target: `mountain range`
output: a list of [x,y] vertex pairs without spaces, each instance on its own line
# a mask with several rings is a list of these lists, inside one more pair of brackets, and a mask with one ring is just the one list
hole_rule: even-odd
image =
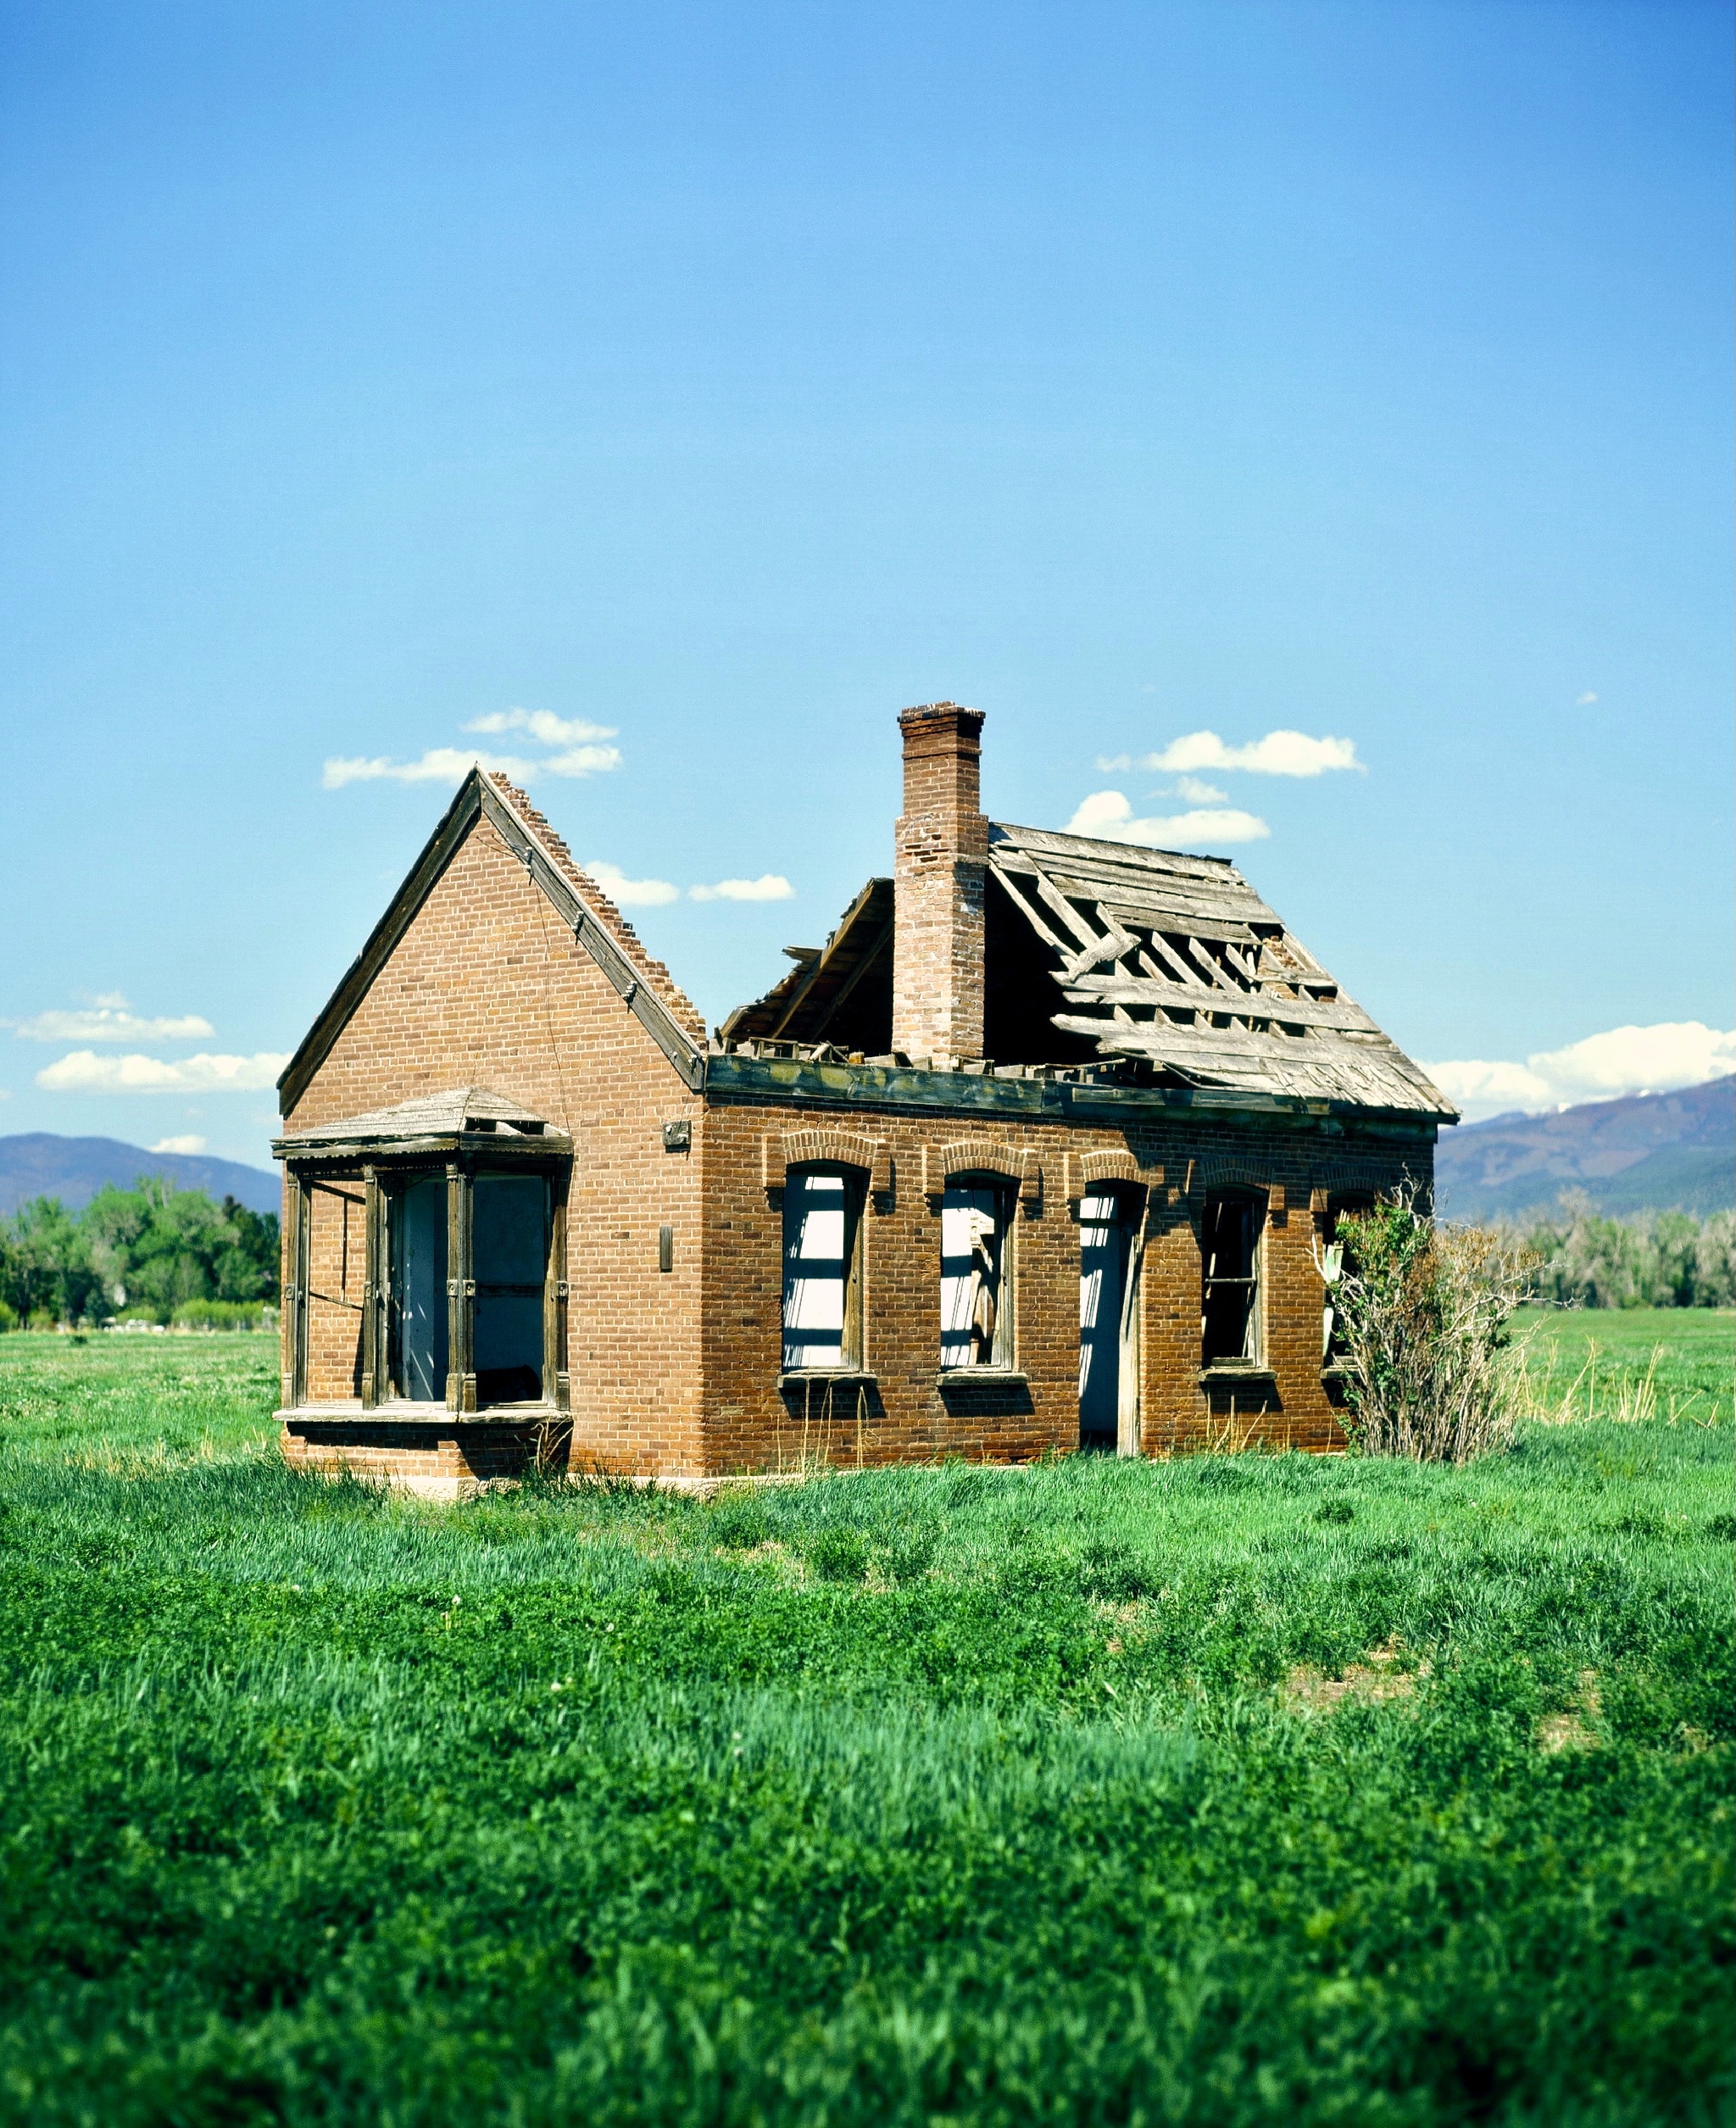
[[47,1132],[0,1137],[0,1215],[8,1215],[40,1195],[58,1198],[69,1211],[80,1210],[106,1184],[130,1189],[142,1175],[160,1176],[180,1189],[203,1189],[219,1202],[227,1195],[256,1212],[276,1212],[280,1210],[281,1186],[277,1173],[220,1158],[148,1150],[104,1137],[70,1138]]
[[1700,1214],[1736,1206],[1736,1075],[1678,1091],[1626,1096],[1540,1114],[1511,1113],[1442,1131],[1435,1157],[1437,1208],[1446,1217],[1475,1221],[1548,1210],[1565,1190],[1583,1191],[1599,1212],[1621,1216],[1647,1210],[1682,1209]]

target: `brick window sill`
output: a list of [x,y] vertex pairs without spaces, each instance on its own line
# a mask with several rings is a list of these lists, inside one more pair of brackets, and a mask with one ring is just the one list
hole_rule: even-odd
[[1201,1386],[1229,1386],[1243,1383],[1276,1383],[1277,1370],[1270,1366],[1249,1362],[1214,1362],[1200,1368],[1199,1379]]
[[272,1415],[279,1422],[309,1421],[426,1427],[431,1424],[531,1423],[566,1419],[571,1415],[545,1401],[494,1405],[468,1412],[453,1412],[442,1402],[420,1403],[396,1398],[369,1408],[356,1400],[314,1402],[278,1407]]
[[801,1370],[786,1370],[779,1377],[780,1390],[799,1389],[808,1385],[876,1386],[878,1376],[870,1370],[846,1367],[836,1368],[817,1368]]
[[1023,1370],[1016,1368],[977,1366],[967,1366],[938,1369],[935,1379],[941,1387],[977,1383],[992,1385],[1023,1385],[1028,1384],[1029,1377]]

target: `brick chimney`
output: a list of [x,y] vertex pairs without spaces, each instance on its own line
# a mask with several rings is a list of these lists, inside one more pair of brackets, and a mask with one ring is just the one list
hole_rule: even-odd
[[905,709],[899,716],[904,750],[904,810],[895,828],[895,908],[892,1047],[915,1059],[978,1059],[983,1053],[988,823],[980,809],[980,737],[983,712],[946,701]]

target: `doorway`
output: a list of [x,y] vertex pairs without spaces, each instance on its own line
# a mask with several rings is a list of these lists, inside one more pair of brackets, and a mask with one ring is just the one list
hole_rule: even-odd
[[1079,1443],[1081,1449],[1127,1455],[1139,1454],[1138,1290],[1140,1260],[1138,1237],[1141,1192],[1105,1188],[1089,1191],[1080,1206]]

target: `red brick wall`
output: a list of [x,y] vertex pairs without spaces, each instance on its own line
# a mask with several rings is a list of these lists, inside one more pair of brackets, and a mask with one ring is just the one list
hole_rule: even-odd
[[[1277,1129],[1163,1122],[1119,1129],[1056,1122],[1008,1123],[793,1106],[717,1103],[707,1118],[704,1139],[704,1425],[709,1473],[786,1468],[805,1455],[847,1465],[939,1457],[1019,1460],[1077,1446],[1079,1230],[1068,1194],[1069,1158],[1093,1150],[1127,1154],[1146,1193],[1142,1316],[1142,1441],[1148,1455],[1214,1446],[1340,1446],[1343,1440],[1321,1373],[1321,1284],[1312,1262],[1310,1190],[1344,1171],[1344,1144]],[[871,1200],[863,1222],[865,1369],[873,1383],[781,1392],[782,1202],[775,1184],[783,1137],[816,1128],[879,1140],[890,1158],[893,1189]],[[1016,1359],[1027,1388],[939,1384],[939,1217],[940,1148],[965,1138],[993,1140],[1041,1167],[1041,1197],[1029,1173],[1013,1234]],[[1239,1181],[1272,1189],[1263,1245],[1265,1350],[1275,1381],[1201,1388],[1199,1217],[1208,1187]],[[1363,1187],[1381,1187],[1431,1159],[1431,1148],[1369,1151],[1354,1171]]]
[[[484,818],[479,821],[399,942],[284,1125],[293,1131],[458,1085],[480,1085],[520,1100],[572,1135],[576,1151],[568,1207],[569,1356],[574,1423],[572,1462],[651,1475],[698,1467],[699,1104]],[[309,1319],[309,1398],[353,1397],[361,1267],[359,1206],[351,1207],[349,1284],[337,1293],[342,1206],[315,1193],[310,1287],[343,1303],[314,1301]],[[696,1151],[687,1157],[663,1150],[660,1122],[682,1116],[693,1120]],[[658,1272],[658,1228],[675,1228],[675,1269]]]

